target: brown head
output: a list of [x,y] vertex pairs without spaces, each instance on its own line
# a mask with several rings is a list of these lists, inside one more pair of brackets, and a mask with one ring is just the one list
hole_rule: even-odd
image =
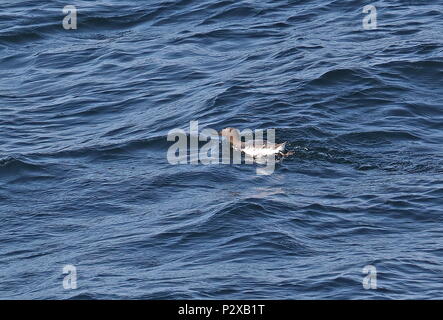
[[229,140],[231,144],[236,144],[234,143],[240,142],[240,135],[239,130],[231,127],[229,127],[219,131],[220,135],[225,137]]

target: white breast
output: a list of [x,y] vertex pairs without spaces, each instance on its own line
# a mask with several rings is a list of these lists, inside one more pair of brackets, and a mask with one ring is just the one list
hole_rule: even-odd
[[285,148],[285,144],[277,146],[273,144],[269,144],[265,146],[258,144],[258,146],[255,146],[251,143],[246,143],[241,150],[241,151],[250,156],[255,157],[261,157],[278,154],[279,152],[283,152]]

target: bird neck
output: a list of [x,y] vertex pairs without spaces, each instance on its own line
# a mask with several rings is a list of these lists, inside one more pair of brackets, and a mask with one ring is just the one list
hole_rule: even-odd
[[241,147],[241,141],[240,136],[236,133],[235,133],[230,136],[230,141],[233,146],[237,147]]

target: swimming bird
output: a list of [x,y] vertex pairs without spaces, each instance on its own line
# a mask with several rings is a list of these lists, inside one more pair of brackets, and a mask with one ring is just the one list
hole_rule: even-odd
[[226,137],[234,149],[239,150],[247,155],[254,157],[262,157],[272,155],[280,156],[281,157],[285,157],[293,154],[292,151],[285,152],[285,149],[287,142],[281,143],[280,144],[270,143],[265,140],[259,140],[255,139],[244,142],[242,142],[239,130],[231,127],[229,127],[224,129],[219,132],[222,137]]

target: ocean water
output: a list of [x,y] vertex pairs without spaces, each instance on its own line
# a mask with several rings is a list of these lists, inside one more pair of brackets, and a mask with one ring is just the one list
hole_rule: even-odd
[[[443,2],[439,1],[275,0],[252,1],[228,0],[129,1],[125,0],[25,1],[3,0],[0,6],[0,299],[433,299],[443,298]],[[257,175],[255,165],[172,165],[167,161],[168,132],[175,128],[188,129],[190,121],[199,121],[200,128],[276,129],[277,142],[286,141],[295,154],[278,163],[272,175]],[[69,3],[77,8],[77,29],[64,30],[62,8]],[[377,10],[377,29],[363,29],[363,6],[373,4]],[[66,264],[76,267],[77,289],[64,288]],[[371,266],[370,290],[363,287],[365,266]]]

